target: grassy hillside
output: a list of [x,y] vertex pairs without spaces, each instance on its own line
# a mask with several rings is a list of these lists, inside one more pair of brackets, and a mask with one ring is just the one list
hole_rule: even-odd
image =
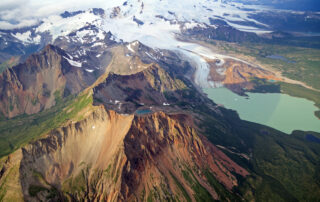
[[20,58],[18,57],[12,57],[11,59],[6,61],[2,63],[0,63],[0,73],[2,73],[5,69],[10,68],[17,64],[18,64]]
[[24,115],[17,117],[8,120],[3,117],[0,121],[0,157],[7,155],[11,153],[25,144],[45,133],[53,129],[58,127],[64,123],[68,120],[74,117],[80,111],[87,106],[92,103],[92,96],[88,94],[84,94],[77,97],[69,97],[64,100],[59,100],[56,106],[47,110],[41,112],[33,115]]
[[[250,171],[251,175],[245,179],[240,179],[242,182],[237,191],[248,200],[255,199],[258,201],[316,201],[320,199],[320,133],[307,133],[296,131],[291,135],[287,135],[268,127],[249,122],[238,120],[237,115],[233,112],[229,110],[221,109],[226,121],[216,119],[211,116],[206,111],[199,127],[204,129],[204,133],[210,141],[217,145],[222,145],[225,149],[223,151],[236,162]],[[249,160],[243,157],[248,156]]]

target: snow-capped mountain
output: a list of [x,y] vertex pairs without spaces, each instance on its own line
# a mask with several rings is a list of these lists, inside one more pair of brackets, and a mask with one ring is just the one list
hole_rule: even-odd
[[[119,6],[101,9],[91,9],[86,11],[66,12],[59,15],[53,15],[41,20],[38,25],[26,30],[20,30],[14,31],[10,34],[27,45],[31,43],[38,44],[45,39],[46,32],[51,38],[51,43],[60,36],[65,36],[76,30],[81,28],[89,24],[94,25],[106,31],[110,31],[115,34],[118,38],[127,41],[132,41],[134,34],[146,34],[145,29],[150,34],[151,29],[158,31],[178,31],[182,28],[191,28],[195,26],[210,26],[212,23],[212,19],[223,19],[230,25],[240,30],[254,32],[260,32],[267,31],[268,26],[253,19],[249,18],[249,14],[255,13],[261,11],[259,7],[251,6],[242,7],[244,5],[237,3],[224,3],[220,1],[213,1],[203,0],[195,2],[169,1],[160,0],[149,1],[132,0],[128,1],[119,1]],[[253,26],[240,26],[238,22],[250,22]],[[128,30],[124,33],[122,32],[124,28]],[[256,27],[265,27],[263,29]],[[211,26],[216,27],[216,25]]]
[[[9,26],[17,27],[26,22],[38,22],[32,26],[8,30],[3,29],[2,1],[0,10],[0,201],[265,201],[314,201],[320,197],[320,153],[318,127],[315,116],[320,117],[318,99],[317,68],[320,45],[318,37],[298,37],[304,32],[320,30],[320,13],[276,10],[268,7],[238,3],[242,0],[101,0],[106,6],[90,1],[69,0],[65,1],[47,1],[38,7],[51,13],[45,15],[35,14],[33,20],[20,21],[24,16],[15,16],[13,21],[6,19]],[[81,7],[74,10],[63,10],[74,6],[65,6],[57,13],[55,9],[61,2],[69,4],[77,1],[81,4],[90,4],[100,8]],[[223,89],[212,89],[222,86],[246,98],[234,96]],[[250,116],[242,120],[242,108]],[[314,45],[317,49],[306,48],[302,43]],[[231,102],[241,107],[228,109]],[[304,113],[294,112],[297,107],[301,108]],[[222,102],[211,95],[221,96]],[[7,0],[6,4],[11,6],[11,0]]]
[[[149,45],[158,46],[163,45],[163,38],[167,43],[168,36],[174,33],[178,33],[183,29],[191,29],[195,27],[205,27],[216,28],[222,25],[216,21],[223,21],[229,26],[241,31],[261,34],[273,31],[270,23],[261,22],[257,16],[262,12],[268,12],[275,11],[270,8],[253,5],[245,5],[241,3],[217,0],[201,0],[197,2],[176,0],[172,1],[166,0],[154,0],[150,1],[134,0],[112,2],[104,8],[95,9],[91,9],[84,11],[65,12],[59,15],[52,15],[42,19],[40,23],[32,27],[13,30],[2,30],[0,34],[1,38],[5,38],[6,33],[26,45],[30,44],[53,43],[59,37],[64,37],[77,30],[89,25],[95,26],[102,31],[111,32],[118,41],[122,40],[127,42],[135,40],[139,40],[143,41]],[[77,37],[81,38],[81,34]],[[151,44],[156,42],[159,44]]]
[[[155,47],[168,48],[168,44],[173,44],[167,39],[175,41],[174,34],[178,34],[183,30],[193,29],[195,27],[215,29],[221,25],[221,20],[225,25],[241,31],[261,34],[271,32],[273,27],[268,24],[260,22],[253,17],[262,12],[271,11],[270,8],[252,5],[246,5],[239,3],[218,0],[214,1],[208,0],[201,0],[196,2],[176,0],[172,1],[166,0],[143,1],[139,0],[129,0],[125,1],[112,2],[104,8],[96,9],[91,9],[84,11],[65,12],[59,15],[53,15],[41,20],[39,24],[29,28],[18,29],[14,30],[2,30],[0,33],[2,40],[6,43],[12,38],[26,46],[31,44],[42,45],[49,43],[53,43],[60,37],[66,37],[70,34],[85,27],[95,26],[100,31],[99,36],[102,36],[102,32],[111,32],[118,42],[122,40],[128,42],[135,40],[139,40],[147,45]],[[86,41],[84,32],[72,37],[72,40]]]
[[[270,8],[218,0],[183,1],[179,0],[154,0],[150,1],[134,0],[112,2],[104,8],[94,8],[82,11],[65,12],[59,15],[51,15],[43,19],[36,26],[12,30],[1,30],[0,35],[0,62],[9,60],[11,56],[26,55],[39,50],[49,43],[56,45],[68,52],[73,59],[74,65],[85,68],[90,72],[100,68],[99,58],[108,47],[118,43],[129,43],[136,40],[154,49],[165,49],[180,53],[188,61],[196,64],[200,73],[196,73],[196,83],[203,87],[222,85],[218,83],[208,83],[206,78],[208,74],[208,69],[203,57],[222,60],[228,56],[218,55],[199,45],[178,40],[178,36],[194,36],[211,39],[234,41],[258,40],[262,35],[273,31],[272,23],[265,19],[260,17],[260,13],[267,12],[271,15],[278,12]],[[319,14],[313,14],[311,18],[317,18]],[[291,12],[287,11],[283,15],[291,15]]]

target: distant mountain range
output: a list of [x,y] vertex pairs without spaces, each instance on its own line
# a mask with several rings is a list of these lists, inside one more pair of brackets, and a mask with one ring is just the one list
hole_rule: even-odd
[[240,2],[246,4],[256,4],[265,5],[280,9],[284,9],[302,11],[320,11],[320,2],[317,0],[231,0],[229,1],[236,2]]
[[[254,54],[261,54],[259,49],[249,52],[235,46],[241,44],[245,47],[284,44],[310,46],[304,41],[299,41],[304,32],[319,32],[320,14],[315,12],[281,11],[258,5],[248,5],[228,1],[138,0],[118,1],[116,6],[76,11],[66,11],[61,14],[44,17],[38,24],[28,27],[0,30],[0,201],[188,201],[318,201],[320,197],[320,134],[312,131],[294,131],[290,135],[269,127],[240,119],[237,113],[213,102],[201,89],[225,86],[234,92],[244,96],[249,91],[281,93],[280,84],[287,82],[276,71],[262,67],[254,58]],[[214,50],[223,42],[222,48],[244,51],[245,55],[225,54]],[[269,56],[268,49],[260,55]],[[303,96],[309,92],[303,89]]]
[[[81,11],[65,12],[59,15],[54,15],[41,19],[40,23],[31,27],[25,27],[20,29],[6,30],[0,28],[0,62],[3,63],[9,60],[13,56],[22,56],[19,60],[24,61],[26,55],[40,50],[48,43],[54,44],[69,43],[83,43],[98,46],[106,34],[110,35],[108,40],[129,42],[135,40],[139,40],[149,46],[161,48],[169,48],[162,46],[166,43],[153,44],[161,37],[155,33],[149,34],[146,30],[155,29],[164,29],[165,36],[171,37],[171,33],[195,33],[205,35],[207,38],[230,41],[240,41],[247,40],[256,41],[260,39],[255,34],[260,36],[272,32],[285,32],[320,33],[320,13],[306,12],[299,13],[287,11],[286,12],[263,8],[256,5],[249,5],[231,2],[209,1],[202,1],[186,4],[183,9],[171,2],[169,7],[167,1],[134,2],[135,0],[125,2],[114,8],[102,9],[95,8],[85,11]],[[77,55],[79,58],[82,53],[78,51]],[[121,32],[124,29],[128,29],[126,33]],[[152,38],[156,40],[149,40]]]

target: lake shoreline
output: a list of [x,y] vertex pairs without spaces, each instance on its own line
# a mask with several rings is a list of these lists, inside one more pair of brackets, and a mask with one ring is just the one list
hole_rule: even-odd
[[211,100],[217,104],[221,104],[227,108],[237,111],[241,119],[265,125],[269,126],[286,133],[290,134],[292,131],[297,130],[320,132],[320,120],[315,115],[315,111],[319,110],[315,105],[315,103],[307,99],[294,97],[283,93],[252,93],[248,92],[248,97],[238,95],[226,88],[204,88],[203,90]]

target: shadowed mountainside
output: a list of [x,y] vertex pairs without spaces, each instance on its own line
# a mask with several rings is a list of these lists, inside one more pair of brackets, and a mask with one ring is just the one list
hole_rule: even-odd
[[51,107],[55,105],[60,99],[69,95],[78,93],[94,81],[93,76],[86,73],[80,68],[71,65],[68,60],[70,60],[68,55],[63,50],[48,44],[40,53],[32,55],[26,60],[26,62],[5,70],[0,76],[0,110],[3,115],[10,118],[23,114],[32,114]]

